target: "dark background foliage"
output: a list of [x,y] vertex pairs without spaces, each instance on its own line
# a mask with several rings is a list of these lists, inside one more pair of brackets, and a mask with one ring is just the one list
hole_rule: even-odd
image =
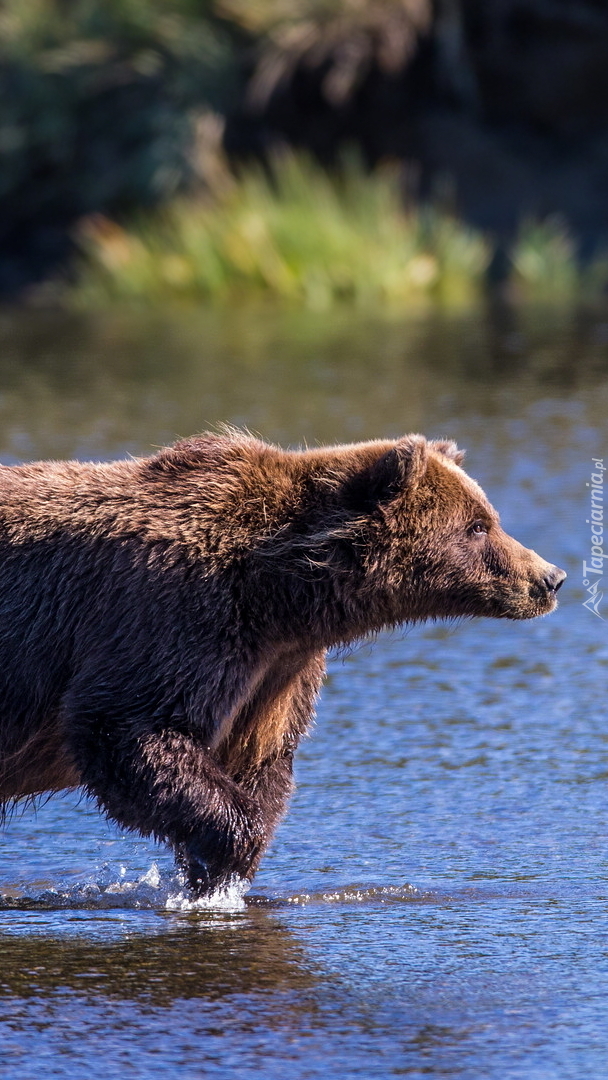
[[410,192],[419,199],[447,199],[463,218],[507,241],[523,218],[561,214],[577,235],[583,257],[607,242],[608,230],[608,8],[599,0],[290,0],[2,0],[0,8],[0,293],[13,296],[48,275],[70,255],[74,222],[95,210],[119,217],[205,181],[200,118],[208,109],[224,118],[224,141],[232,161],[266,157],[279,142],[306,148],[329,166],[337,161],[345,144],[355,144],[370,168],[390,157],[405,162]]

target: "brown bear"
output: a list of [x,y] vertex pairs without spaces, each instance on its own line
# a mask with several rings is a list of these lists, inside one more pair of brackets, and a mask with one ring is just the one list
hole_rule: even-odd
[[422,437],[288,452],[236,431],[185,439],[149,458],[104,463],[46,462],[0,468],[0,804],[81,785],[116,823],[171,844],[194,892],[209,893],[236,876],[250,880],[289,799],[294,751],[311,722],[327,649],[404,622],[470,616],[527,619],[552,611],[565,573],[506,535],[482,490],[461,468],[462,455],[452,442],[428,442]]

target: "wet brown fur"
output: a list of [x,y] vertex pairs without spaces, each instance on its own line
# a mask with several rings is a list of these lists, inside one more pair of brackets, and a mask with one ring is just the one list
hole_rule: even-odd
[[327,649],[402,622],[475,615],[527,619],[551,611],[564,574],[505,534],[483,492],[460,468],[461,455],[453,443],[428,443],[422,436],[304,451],[285,451],[235,431],[188,439],[149,458],[109,463],[47,462],[0,469],[0,802],[82,785],[117,823],[171,843],[195,890],[212,890],[235,874],[251,878],[290,795],[292,757],[312,718]]

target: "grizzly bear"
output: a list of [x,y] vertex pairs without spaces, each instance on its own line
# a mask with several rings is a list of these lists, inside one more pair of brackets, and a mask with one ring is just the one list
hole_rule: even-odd
[[101,463],[45,462],[0,468],[0,803],[81,786],[117,824],[170,844],[195,894],[209,893],[236,877],[251,880],[292,791],[293,754],[311,722],[328,649],[405,622],[468,616],[527,619],[552,611],[565,573],[506,535],[482,490],[461,468],[462,455],[452,442],[426,441],[424,436],[288,452],[236,431],[189,438],[148,458]]

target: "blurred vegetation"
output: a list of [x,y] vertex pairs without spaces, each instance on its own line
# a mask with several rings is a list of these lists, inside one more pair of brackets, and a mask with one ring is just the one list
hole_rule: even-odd
[[248,97],[254,106],[263,106],[277,87],[290,79],[300,63],[321,70],[321,92],[328,102],[339,108],[348,101],[374,64],[387,75],[400,72],[415,53],[419,37],[429,32],[433,22],[433,0],[295,0],[217,0],[217,9],[230,21],[244,28],[257,43],[257,61],[248,90]]
[[[249,166],[237,181],[225,172],[223,186],[212,195],[179,199],[126,228],[100,215],[84,220],[79,234],[83,257],[77,283],[67,298],[78,306],[98,306],[113,300],[150,302],[179,297],[222,301],[267,297],[322,310],[339,301],[365,306],[414,304],[429,299],[450,306],[470,302],[483,288],[494,247],[489,239],[440,209],[405,208],[399,170],[386,168],[369,175],[353,160],[345,162],[339,173],[332,175],[305,157],[284,153],[273,161],[271,171]],[[561,222],[554,220],[542,224],[526,223],[510,252],[513,266],[512,285],[522,296],[542,299],[571,296],[580,290],[599,295],[608,279],[608,261],[597,258],[583,270],[578,263],[576,245]]]
[[75,219],[94,210],[122,213],[133,207],[171,197],[192,175],[191,157],[193,114],[203,105],[225,110],[234,98],[237,79],[232,39],[204,0],[0,0],[0,291],[16,291],[32,277],[32,266],[38,266],[40,278],[69,250],[69,227]]
[[[0,296],[70,297],[88,305],[112,298],[271,296],[319,308],[338,300],[399,303],[428,297],[460,303],[479,289],[503,261],[514,287],[533,294],[600,290],[608,272],[599,251],[608,241],[608,212],[603,194],[608,178],[607,78],[608,12],[595,0],[12,0],[0,0]],[[44,283],[73,265],[78,279],[72,289]],[[450,176],[453,214],[432,208]],[[330,172],[285,151],[286,146],[303,147]],[[345,146],[354,144],[361,164],[343,165]],[[235,172],[231,174],[221,153],[223,138]],[[410,198],[404,199],[402,178],[407,172]],[[583,272],[577,255],[581,246],[588,261]],[[524,209],[531,221],[518,230]]]
[[490,258],[489,244],[455,220],[430,210],[405,212],[398,171],[388,170],[369,175],[353,161],[346,162],[338,175],[332,176],[306,158],[285,153],[273,161],[271,172],[250,166],[236,182],[227,176],[224,189],[213,197],[178,200],[128,230],[99,216],[84,222],[79,236],[87,257],[74,295],[83,303],[94,303],[105,299],[134,298],[155,301],[170,294],[214,299],[268,296],[323,310],[337,300],[365,304],[413,301],[428,295],[450,302],[470,300],[476,284],[480,281]]

